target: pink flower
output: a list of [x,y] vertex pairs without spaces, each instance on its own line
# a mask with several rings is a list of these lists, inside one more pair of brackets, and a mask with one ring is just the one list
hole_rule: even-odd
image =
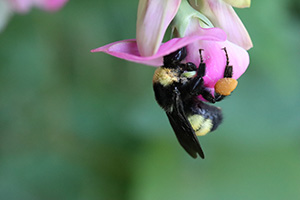
[[[204,78],[204,82],[206,87],[210,88],[213,93],[214,90],[214,86],[219,79],[223,78],[225,68],[227,59],[223,48],[226,47],[228,54],[229,59],[229,63],[233,66],[233,77],[231,78],[237,79],[245,72],[249,64],[249,56],[246,50],[239,46],[227,40],[223,41],[199,40],[187,45],[187,51],[188,52],[186,59],[187,62],[192,62],[197,65],[199,65],[200,61],[199,53],[195,49],[205,49],[202,53],[203,58],[206,65],[206,74]],[[191,19],[189,30],[186,31],[186,36],[202,33],[200,32],[204,30],[199,25],[195,19]]]
[[159,66],[163,65],[163,56],[167,55],[175,51],[180,48],[188,45],[194,42],[199,40],[220,41],[225,41],[226,37],[225,33],[220,29],[216,28],[212,28],[208,29],[203,29],[202,34],[184,37],[182,38],[174,38],[165,43],[161,45],[158,50],[154,55],[148,56],[141,56],[141,55],[138,49],[138,44],[136,39],[131,39],[120,41],[114,42],[104,46],[91,50],[91,52],[104,52],[113,56],[130,61],[144,64],[154,66]]
[[37,7],[44,10],[49,11],[55,11],[59,9],[64,6],[64,4],[69,0],[7,0],[10,1],[13,7],[13,8],[16,12],[25,13],[29,11],[32,7]]
[[64,6],[64,4],[69,0],[0,0],[0,32],[4,29],[9,19],[15,12],[20,13],[25,13],[29,12],[32,7],[37,7],[44,10],[49,11],[56,11],[62,7]]
[[[208,18],[195,10],[186,1],[174,0],[140,0],[137,24],[137,39],[125,40],[112,43],[93,50],[91,52],[104,52],[119,58],[148,65],[157,66],[163,65],[162,61],[164,56],[186,45],[188,54],[185,60],[187,62],[192,62],[197,65],[200,64],[199,49],[203,49],[203,58],[206,65],[206,75],[204,79],[205,86],[209,87],[213,93],[215,83],[222,78],[226,64],[226,56],[222,48],[226,47],[228,53],[230,65],[233,65],[233,78],[238,79],[244,73],[248,66],[249,62],[249,57],[247,51],[237,43],[232,43],[240,40],[234,40],[230,41],[226,40],[226,33],[222,30],[218,28],[213,28],[213,25]],[[163,44],[161,42],[166,29],[170,24],[173,19],[172,26],[174,38]]]
[[163,39],[163,37],[167,28],[176,14],[179,8],[181,0],[140,0],[139,2],[137,18],[137,23],[136,38],[139,51],[142,56],[149,56],[153,55],[157,52],[160,45]]
[[250,0],[188,0],[194,8],[209,18],[209,19],[215,27],[218,27],[225,31],[227,35],[227,39],[232,42],[242,47],[247,50],[253,46],[251,39],[247,31],[242,22],[232,7],[233,6],[241,8],[249,7],[251,2]]

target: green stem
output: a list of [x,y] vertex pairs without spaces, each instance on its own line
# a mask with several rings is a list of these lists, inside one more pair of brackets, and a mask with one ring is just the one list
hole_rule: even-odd
[[182,0],[181,4],[175,17],[172,22],[172,33],[173,33],[175,29],[179,37],[184,37],[185,33],[191,19],[192,18],[194,17],[199,19],[199,23],[201,27],[205,28],[209,28],[213,27],[212,23],[209,20],[209,19],[199,12],[193,8],[191,6],[187,0]]

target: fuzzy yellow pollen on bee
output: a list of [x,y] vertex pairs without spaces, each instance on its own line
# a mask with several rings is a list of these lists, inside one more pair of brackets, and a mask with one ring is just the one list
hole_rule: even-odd
[[222,78],[218,80],[214,87],[216,92],[219,94],[226,96],[230,95],[234,90],[237,86],[238,82],[236,79],[230,78]]
[[174,82],[178,82],[178,74],[174,72],[174,70],[173,69],[161,68],[161,67],[156,69],[153,78],[153,83],[154,83],[158,82],[164,86],[166,86],[172,84]]
[[203,136],[210,132],[213,126],[212,120],[208,118],[209,119],[205,119],[202,115],[191,115],[193,116],[189,116],[188,119],[197,136]]

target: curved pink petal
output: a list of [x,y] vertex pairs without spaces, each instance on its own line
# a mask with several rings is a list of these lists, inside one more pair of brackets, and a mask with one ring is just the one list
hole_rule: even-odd
[[197,6],[194,2],[196,1],[191,1],[191,4],[198,10],[211,20],[210,21],[214,24],[214,26],[218,27],[222,29],[226,32],[228,40],[242,47],[247,50],[251,48],[253,45],[250,37],[245,27],[240,19],[231,6],[222,0],[201,0],[201,4],[197,4]]
[[197,41],[187,46],[187,51],[189,52],[186,59],[187,62],[192,62],[199,66],[200,61],[199,52],[196,51],[196,49],[205,49],[202,53],[203,59],[206,64],[206,74],[204,78],[204,82],[206,87],[210,88],[213,93],[214,91],[214,86],[219,79],[223,78],[225,67],[227,61],[225,51],[221,49],[225,47],[228,53],[229,61],[229,65],[233,66],[233,78],[238,79],[246,70],[249,64],[249,56],[247,51],[239,46],[235,44],[228,41],[223,42],[201,41]]
[[136,28],[137,26],[136,34],[136,38],[138,46],[139,51],[142,56],[150,56],[154,55],[157,51],[163,39],[165,31],[172,20],[176,14],[182,0],[140,0],[139,2]]
[[[186,59],[187,62],[192,62],[199,66],[200,60],[199,49],[203,49],[202,55],[206,64],[206,76],[204,77],[205,83],[207,87],[213,88],[215,84],[219,79],[223,78],[224,71],[226,63],[226,55],[224,50],[221,50],[226,47],[228,54],[230,65],[233,65],[233,78],[237,79],[244,73],[248,66],[249,62],[249,57],[247,51],[241,47],[227,40],[222,42],[205,40],[199,40],[192,43],[187,46],[188,53]],[[195,18],[191,19],[185,34],[187,36],[191,36],[197,34],[201,35],[204,30],[200,25]]]
[[188,36],[183,38],[174,38],[165,43],[161,45],[156,54],[152,56],[141,56],[138,50],[137,43],[135,39],[125,40],[116,42],[91,50],[91,52],[104,52],[113,56],[130,61],[144,64],[154,66],[161,66],[163,63],[163,56],[173,52],[180,48],[200,40],[219,41],[226,41],[226,35],[221,29],[215,28],[210,28],[208,29],[203,29],[201,34],[197,35]]
[[153,66],[160,66],[162,63],[162,57],[158,57],[154,56],[146,57],[141,56],[138,50],[137,43],[135,39],[129,39],[127,40],[119,41],[111,43],[101,47],[91,50],[91,52],[103,52],[116,57],[126,60],[138,63],[140,63]]

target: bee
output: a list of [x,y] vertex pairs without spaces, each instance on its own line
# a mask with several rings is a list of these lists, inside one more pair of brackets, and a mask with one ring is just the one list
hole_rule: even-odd
[[153,78],[153,87],[156,101],[166,113],[170,123],[180,144],[191,157],[197,158],[197,154],[204,159],[204,154],[199,142],[197,136],[205,135],[209,132],[216,130],[221,123],[223,118],[221,108],[211,105],[205,103],[198,98],[200,94],[207,102],[214,103],[223,99],[233,91],[237,83],[235,79],[232,79],[232,66],[230,66],[226,48],[223,48],[226,55],[227,61],[224,73],[224,77],[217,82],[214,95],[212,95],[210,90],[204,86],[204,82],[203,78],[205,75],[206,65],[203,61],[202,54],[203,49],[199,49],[200,63],[198,67],[193,62],[181,63],[187,56],[186,46],[168,55],[163,57],[163,66],[156,69]]

